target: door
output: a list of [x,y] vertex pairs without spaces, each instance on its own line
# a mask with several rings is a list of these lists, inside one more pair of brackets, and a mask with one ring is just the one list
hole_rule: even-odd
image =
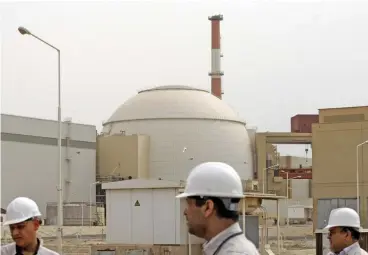
[[131,230],[133,243],[138,244],[153,244],[153,225],[152,202],[153,198],[152,193],[152,189],[135,189],[131,191],[131,208],[132,226],[133,226]]

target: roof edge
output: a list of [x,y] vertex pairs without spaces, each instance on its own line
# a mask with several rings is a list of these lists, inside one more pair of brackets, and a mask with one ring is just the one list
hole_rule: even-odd
[[180,188],[184,186],[179,182],[163,180],[149,179],[132,179],[130,180],[125,180],[112,182],[104,183],[102,185],[102,189],[108,190],[141,189],[149,189],[170,188]]
[[155,91],[161,91],[180,90],[195,91],[199,91],[203,92],[210,93],[210,91],[203,89],[193,87],[184,85],[166,85],[162,86],[157,86],[146,89],[139,90],[138,93],[138,94],[146,92]]
[[176,117],[170,118],[166,117],[164,118],[144,118],[128,119],[124,120],[108,121],[104,123],[103,122],[103,126],[116,123],[122,122],[137,121],[156,120],[206,120],[221,121],[225,121],[229,122],[238,123],[246,126],[246,122],[242,120],[219,118],[199,118],[187,117],[189,118],[181,117]]

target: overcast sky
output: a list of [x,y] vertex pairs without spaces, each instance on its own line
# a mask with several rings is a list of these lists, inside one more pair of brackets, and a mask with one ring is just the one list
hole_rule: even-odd
[[[260,131],[290,131],[290,117],[297,114],[318,113],[318,108],[368,105],[368,1],[260,1],[218,1],[212,0],[190,1],[158,1],[82,2],[0,3],[1,27],[1,112],[34,117],[57,119],[57,53],[32,37],[20,35],[17,30],[18,26],[24,26],[38,36],[60,48],[62,53],[62,118],[72,117],[73,121],[96,125],[99,130],[101,123],[109,117],[116,108],[140,89],[160,85],[187,85],[210,89],[210,23],[207,16],[219,13],[224,15],[221,31],[222,35],[224,100],[251,126],[257,126]],[[304,146],[297,153],[304,155]]]

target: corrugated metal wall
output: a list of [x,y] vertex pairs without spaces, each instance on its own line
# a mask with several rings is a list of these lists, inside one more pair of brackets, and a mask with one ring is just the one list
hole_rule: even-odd
[[334,198],[330,199],[318,199],[317,206],[317,229],[321,229],[325,227],[327,224],[328,220],[331,210],[342,207],[348,207],[357,210],[357,203],[356,198]]
[[[259,248],[260,243],[259,232],[259,217],[256,215],[246,215],[245,220],[245,234],[248,239],[252,242],[253,242],[256,247]],[[243,217],[241,216],[239,216],[239,224],[243,231]]]

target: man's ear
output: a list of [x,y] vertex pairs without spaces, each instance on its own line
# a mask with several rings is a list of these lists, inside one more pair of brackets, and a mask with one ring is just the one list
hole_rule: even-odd
[[215,205],[213,201],[211,200],[207,200],[205,204],[203,206],[203,213],[205,217],[209,217],[211,215],[215,212]]
[[34,219],[33,222],[34,229],[37,231],[38,230],[40,226],[42,221],[39,219]]

